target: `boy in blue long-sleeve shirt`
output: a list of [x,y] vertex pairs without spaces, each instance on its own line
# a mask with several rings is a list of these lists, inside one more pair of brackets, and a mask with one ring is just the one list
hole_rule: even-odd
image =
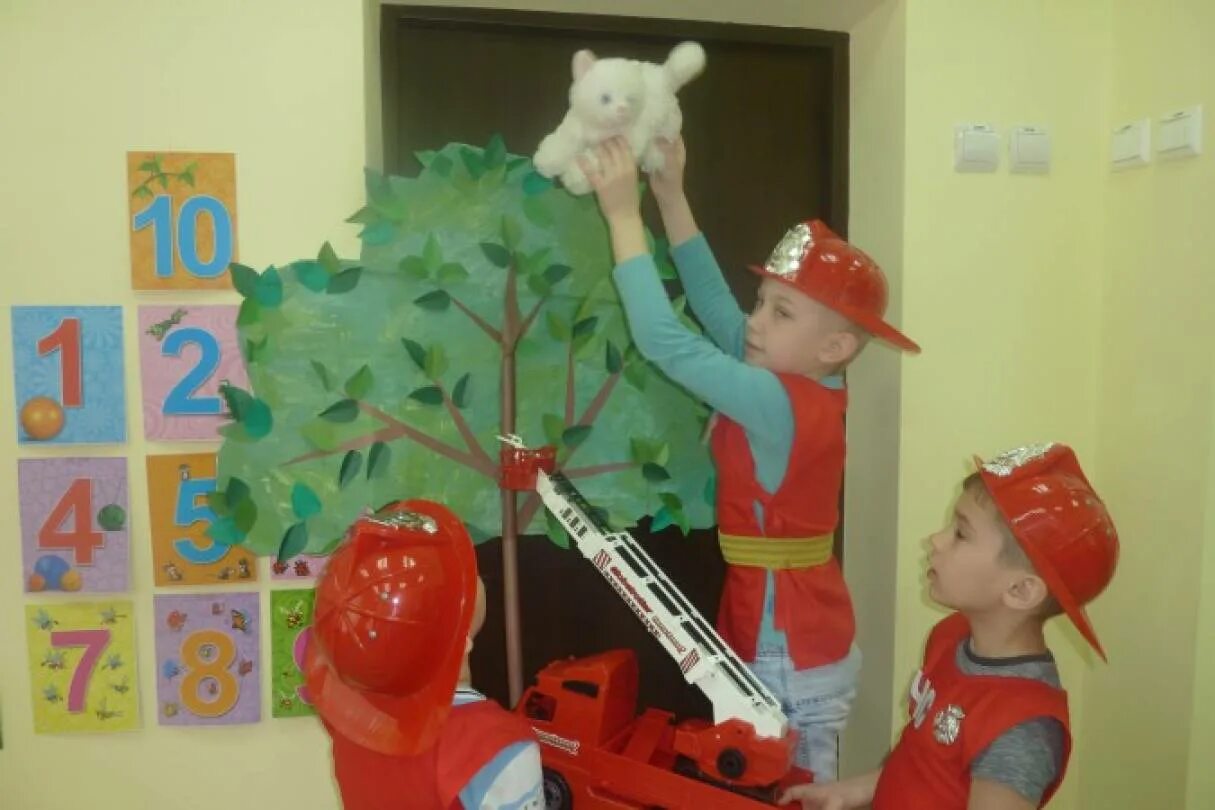
[[718,468],[718,533],[728,566],[717,629],[777,697],[800,736],[796,762],[824,782],[836,778],[838,737],[854,699],[860,664],[850,600],[832,548],[844,462],[844,411],[847,401],[840,374],[874,335],[908,351],[919,347],[882,320],[886,303],[885,279],[871,259],[815,221],[791,228],[759,273],[763,277],[755,310],[748,317],[739,307],[693,217],[683,189],[683,142],[662,145],[667,167],[650,179],[689,303],[710,339],[687,330],[674,315],[646,244],[639,211],[636,167],[626,145],[614,140],[598,147],[595,164],[583,161],[610,229],[616,265],[613,275],[639,352],[716,410],[712,451]]

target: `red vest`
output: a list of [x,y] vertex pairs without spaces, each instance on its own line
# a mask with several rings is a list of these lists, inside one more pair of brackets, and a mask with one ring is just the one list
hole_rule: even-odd
[[[766,537],[777,543],[783,538],[801,538],[832,534],[837,527],[845,454],[844,414],[848,397],[843,389],[830,389],[801,375],[778,375],[789,397],[794,421],[794,435],[786,472],[778,491],[769,494],[757,481],[750,445],[742,426],[719,414],[712,438],[712,449],[718,470],[717,513],[719,530],[728,534]],[[791,659],[798,670],[836,662],[847,656],[856,631],[850,597],[837,561],[833,559],[821,566],[775,571],[775,626],[786,634]],[[754,661],[762,616],[767,571],[760,567],[728,565],[718,620],[718,631],[744,661]],[[757,501],[763,506],[764,525],[759,527],[754,506]]]
[[1044,794],[1041,805],[1045,805],[1060,785],[1067,765],[1071,744],[1066,692],[1039,681],[1026,678],[966,675],[956,665],[957,646],[971,634],[968,622],[962,614],[954,614],[937,624],[929,638],[922,667],[913,684],[909,707],[910,721],[883,767],[872,805],[873,810],[967,810],[971,783],[970,770],[973,760],[1003,733],[1020,724],[1039,717],[1054,717],[1065,729],[1062,766],[1055,781]]
[[534,739],[530,728],[521,719],[489,700],[454,706],[435,746],[423,754],[410,757],[393,757],[363,748],[343,737],[326,724],[331,739],[335,773],[345,810],[457,810],[462,807],[457,796],[471,779],[502,750],[515,743]]

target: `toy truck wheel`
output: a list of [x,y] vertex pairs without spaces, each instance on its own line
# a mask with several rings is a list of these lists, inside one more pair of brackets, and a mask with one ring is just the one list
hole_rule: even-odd
[[746,756],[736,748],[727,748],[718,755],[717,762],[717,769],[726,779],[737,780],[743,776],[747,768]]
[[545,810],[573,810],[573,799],[572,792],[566,780],[560,773],[548,768],[543,768],[543,788],[545,803]]

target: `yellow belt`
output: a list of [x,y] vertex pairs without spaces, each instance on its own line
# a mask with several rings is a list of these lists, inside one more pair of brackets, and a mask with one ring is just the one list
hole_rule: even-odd
[[831,560],[833,551],[833,535],[825,535],[803,538],[779,538],[743,536],[719,532],[720,547],[724,558],[728,564],[766,568],[772,570],[806,568],[824,565]]

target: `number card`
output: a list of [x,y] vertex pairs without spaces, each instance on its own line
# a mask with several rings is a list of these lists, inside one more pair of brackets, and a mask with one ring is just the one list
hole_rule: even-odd
[[247,548],[214,542],[205,532],[216,516],[207,505],[206,496],[216,487],[216,456],[211,453],[147,456],[147,463],[151,537],[155,584],[159,586],[215,585],[257,580],[256,558]]
[[275,580],[308,580],[316,578],[320,573],[328,558],[320,555],[301,554],[280,562],[275,559],[271,564],[271,577]]
[[11,309],[18,440],[23,443],[118,443],[126,441],[122,317],[121,307],[15,307]]
[[236,197],[235,192],[235,156],[231,154],[128,152],[127,160],[130,242],[133,288],[137,290],[229,289],[228,267],[237,257]]
[[48,458],[18,460],[18,479],[23,558],[23,575],[26,592],[54,591],[119,592],[129,590],[128,500],[126,460],[119,458]]
[[154,596],[158,710],[160,725],[209,725],[259,722],[261,713],[259,595],[255,593],[225,593],[216,595]]
[[29,605],[25,609],[35,731],[39,733],[130,730],[139,727],[139,694],[137,677],[135,636],[133,628],[133,603],[129,601],[81,602]]
[[245,389],[250,388],[239,347],[236,320],[239,308],[235,306],[147,306],[139,308],[139,339],[145,436],[152,440],[219,440],[218,428],[223,421],[224,403],[218,392],[223,380]]
[[271,591],[272,702],[272,716],[277,718],[314,715],[302,672],[305,646],[310,634],[315,595],[315,589],[284,589]]

